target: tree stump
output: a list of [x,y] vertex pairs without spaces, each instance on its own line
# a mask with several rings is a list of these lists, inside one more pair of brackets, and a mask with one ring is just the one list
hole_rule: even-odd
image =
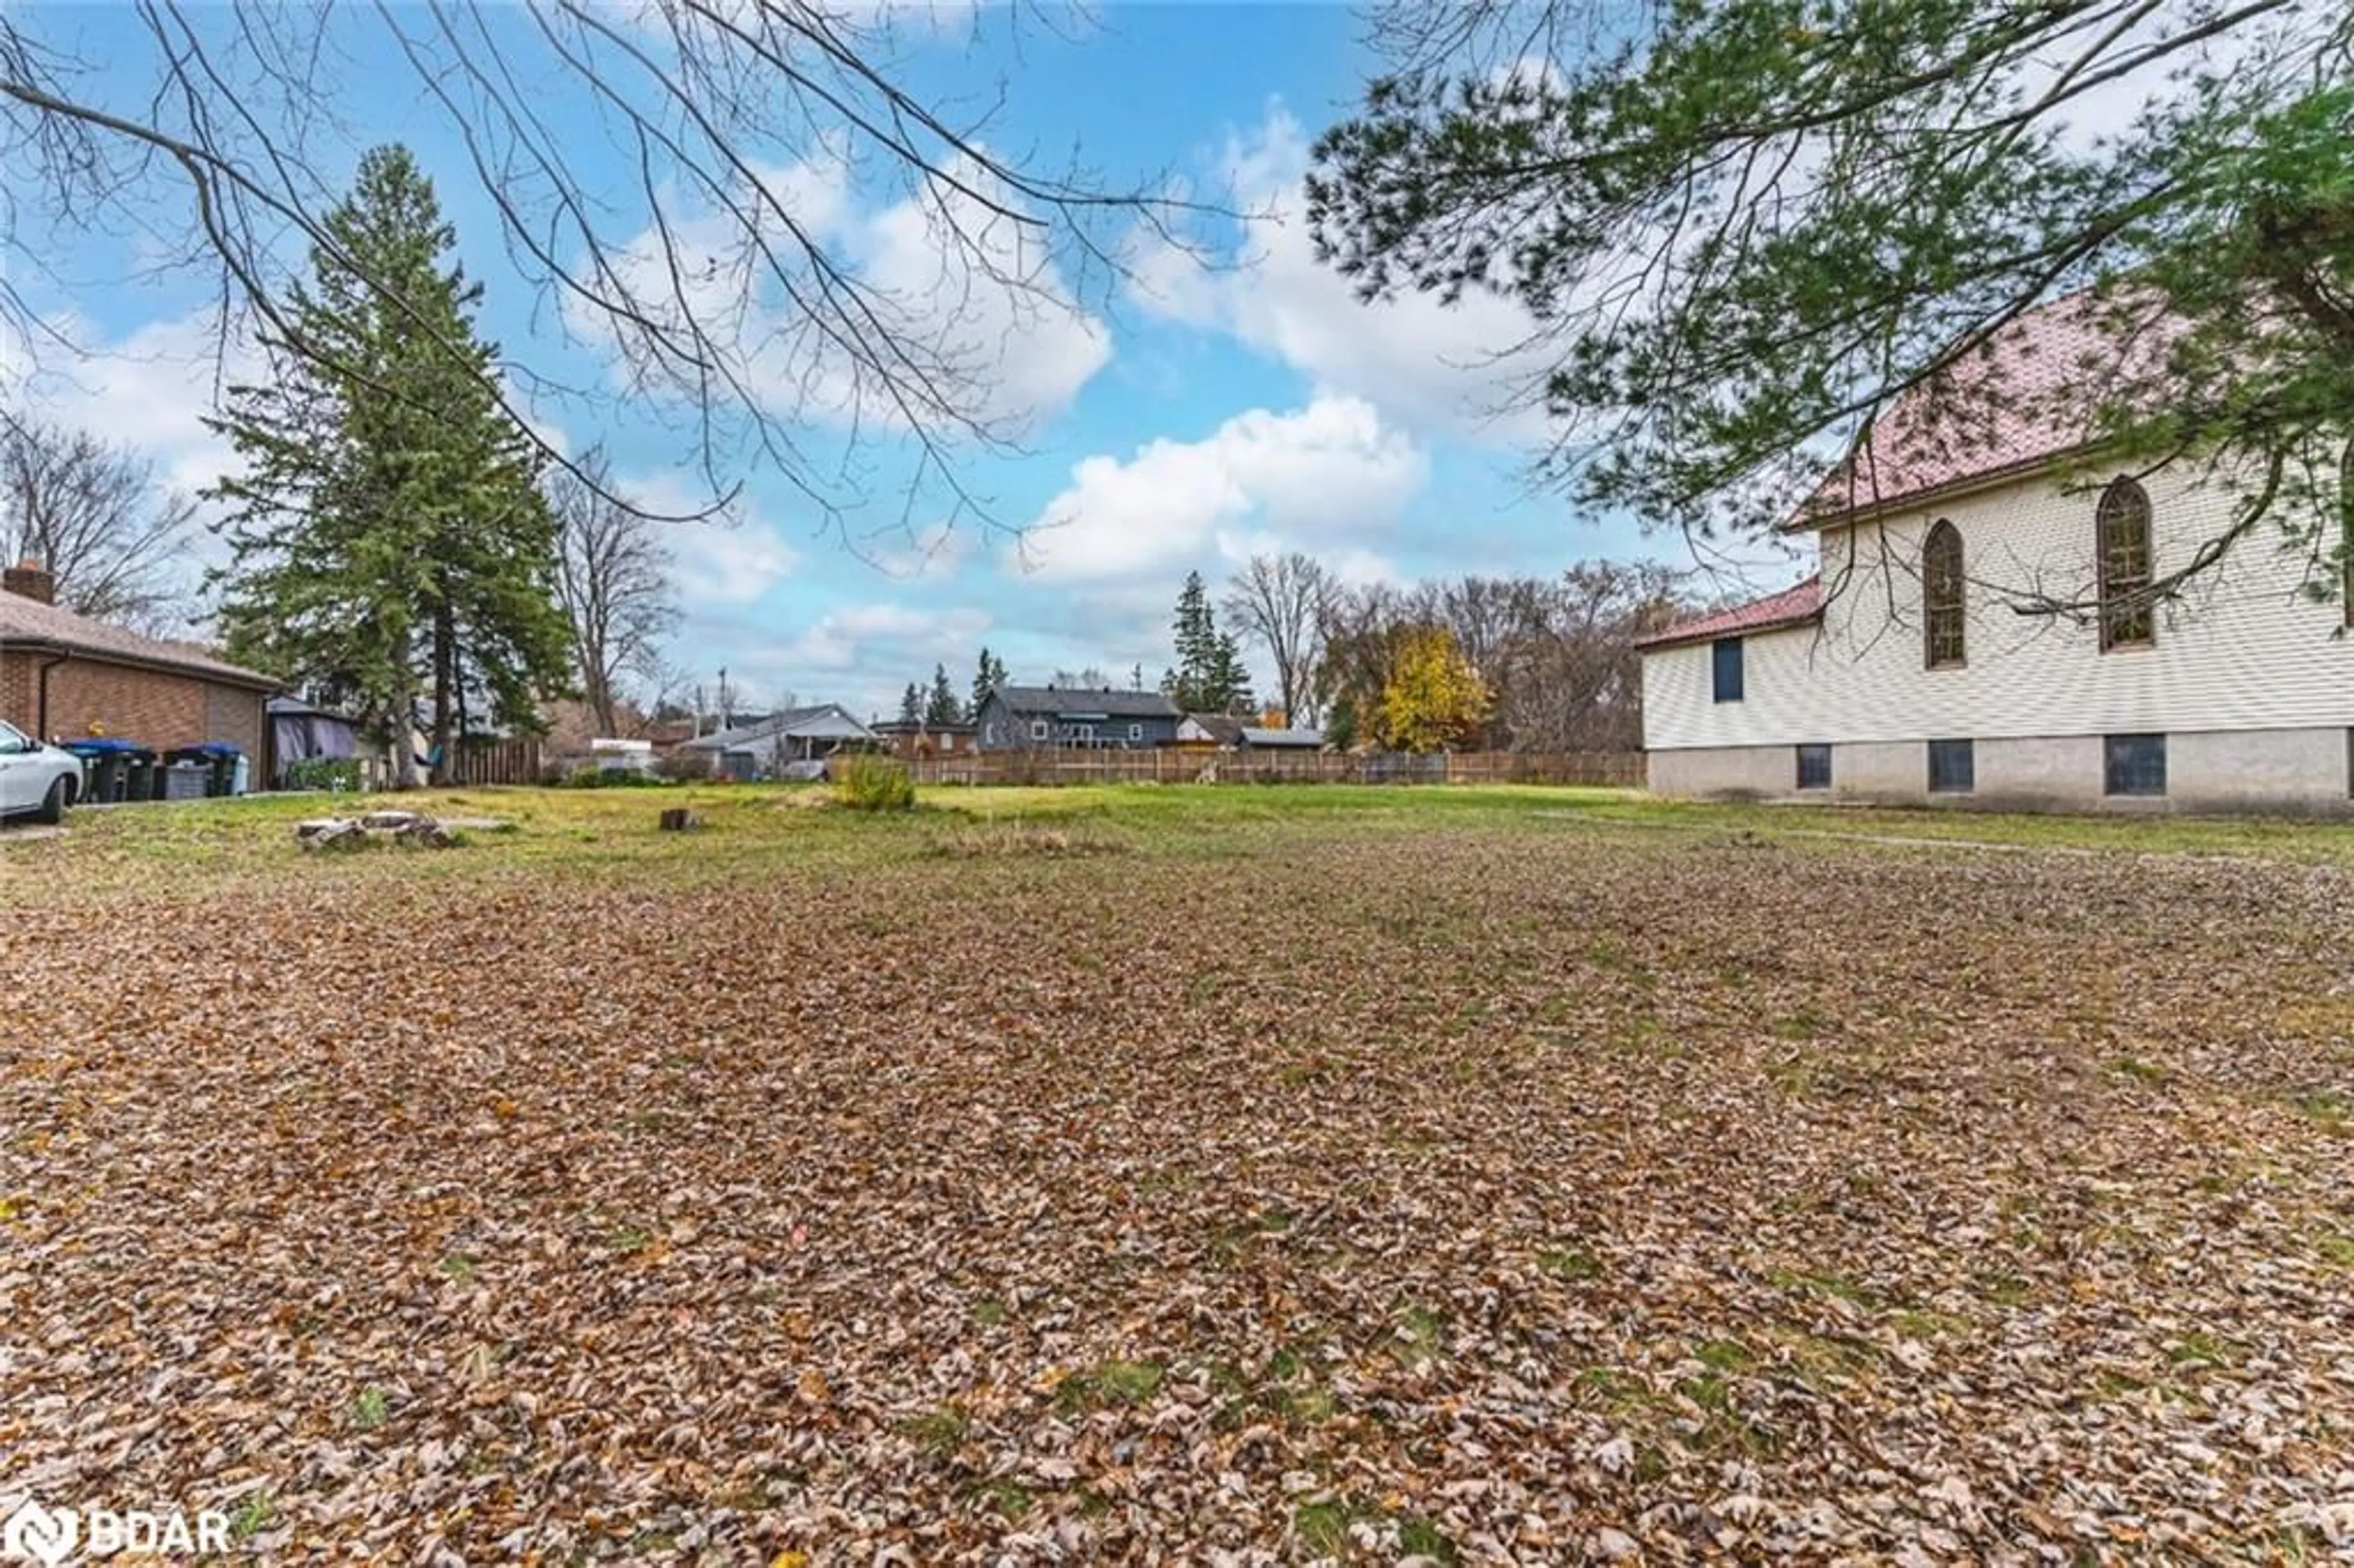
[[660,815],[660,832],[687,832],[699,828],[701,820],[694,810],[683,808],[664,809]]

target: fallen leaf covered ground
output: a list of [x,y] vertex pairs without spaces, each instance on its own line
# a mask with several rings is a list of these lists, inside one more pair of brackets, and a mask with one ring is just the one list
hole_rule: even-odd
[[440,1561],[871,1562],[2290,1559],[2354,1546],[2354,881],[2339,859],[1930,847],[1776,834],[1769,814],[1667,832],[1501,792],[1483,806],[1288,807],[1280,790],[1244,807],[1164,791],[1135,813],[859,821],[735,799],[697,835],[655,835],[653,802],[509,797],[524,830],[441,852],[301,858],[281,817],[218,815],[182,842],[87,817],[70,845],[0,848],[8,894],[0,1011],[0,1498],[223,1509],[260,1553]]

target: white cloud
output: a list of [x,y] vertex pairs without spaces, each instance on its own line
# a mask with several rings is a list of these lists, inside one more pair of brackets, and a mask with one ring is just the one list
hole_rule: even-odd
[[1257,551],[1292,546],[1322,556],[1348,555],[1360,571],[1370,571],[1368,540],[1387,536],[1428,475],[1427,459],[1409,437],[1385,426],[1374,408],[1356,398],[1323,397],[1289,414],[1254,409],[1232,418],[1202,441],[1155,440],[1124,460],[1098,454],[1076,464],[1068,485],[1046,504],[1015,550],[1022,567],[1049,581],[1096,582],[1156,577],[1164,582],[1190,568],[1238,564]]
[[[665,215],[669,238],[651,225],[612,258],[618,281],[601,286],[684,346],[698,327],[706,339],[694,352],[711,356],[770,415],[844,429],[864,425],[953,435],[969,420],[1002,435],[1033,430],[1057,416],[1112,356],[1109,327],[1076,303],[1061,270],[1034,231],[1000,211],[1018,199],[963,157],[900,199],[869,211],[857,205],[849,162],[832,145],[798,163],[758,170],[768,201],[746,185],[735,199],[759,218],[756,235],[732,214],[684,202]],[[602,310],[567,295],[565,313],[575,333],[610,343],[614,322]],[[770,200],[844,272],[830,283],[815,275],[800,238],[767,208]],[[617,344],[635,355],[622,369],[659,381],[681,371],[649,359],[636,336]],[[863,319],[855,332],[828,333],[843,314]]]
[[42,417],[137,450],[155,461],[159,481],[190,493],[212,484],[237,464],[230,442],[204,426],[204,418],[214,411],[214,390],[260,377],[265,366],[250,339],[233,333],[224,344],[214,313],[198,312],[145,323],[118,342],[95,344],[82,322],[67,316],[50,323],[64,341],[88,345],[88,352],[77,355],[53,343],[26,345],[25,403]]
[[987,613],[968,608],[924,609],[885,602],[851,606],[825,612],[786,645],[781,659],[794,667],[837,673],[877,669],[902,672],[901,683],[928,670],[933,663],[954,664],[969,654],[993,622]]
[[690,617],[699,605],[739,606],[755,603],[801,566],[804,557],[776,524],[738,506],[707,517],[693,516],[709,503],[668,474],[619,479],[615,490],[652,514],[689,520],[659,522],[660,538],[673,555],[673,579]]
[[1368,304],[1357,299],[1352,282],[1314,258],[1301,184],[1309,165],[1309,142],[1299,122],[1278,107],[1251,135],[1230,142],[1224,157],[1223,182],[1242,209],[1255,215],[1243,252],[1228,266],[1206,269],[1173,243],[1157,239],[1140,243],[1133,265],[1135,292],[1145,308],[1165,318],[1227,333],[1309,376],[1319,394],[1362,397],[1412,431],[1469,435],[1519,446],[1542,439],[1545,427],[1541,412],[1511,405],[1543,362],[1521,348],[1534,323],[1520,307],[1500,297],[1469,292],[1450,307],[1424,293]]

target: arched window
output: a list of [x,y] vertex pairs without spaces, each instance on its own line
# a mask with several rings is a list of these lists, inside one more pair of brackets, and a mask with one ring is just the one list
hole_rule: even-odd
[[2118,478],[2102,493],[2096,514],[2102,650],[2148,645],[2154,641],[2154,611],[2148,594],[2151,578],[2151,508],[2146,491],[2131,478]]
[[1926,666],[1933,669],[1964,664],[1966,649],[1966,602],[1962,541],[1958,531],[1949,521],[1939,520],[1930,529],[1923,547],[1922,567]]

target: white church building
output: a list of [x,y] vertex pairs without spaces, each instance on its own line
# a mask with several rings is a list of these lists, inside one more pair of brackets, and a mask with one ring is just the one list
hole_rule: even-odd
[[[1650,788],[1664,795],[2048,808],[2330,813],[2354,810],[2354,652],[2347,593],[2314,591],[2335,567],[2336,524],[2320,549],[2286,546],[2276,521],[2265,520],[2168,598],[2146,591],[2231,528],[2238,493],[2193,461],[2137,472],[2108,468],[2020,401],[1998,411],[1967,453],[1928,435],[1934,417],[1914,393],[1900,400],[1857,451],[1875,472],[1868,501],[1843,471],[1791,526],[1815,535],[1816,575],[1767,599],[1670,626],[1639,641]],[[2089,348],[2094,330],[2062,303],[2023,317],[1998,339],[1984,364],[2006,377],[2050,378]]]

